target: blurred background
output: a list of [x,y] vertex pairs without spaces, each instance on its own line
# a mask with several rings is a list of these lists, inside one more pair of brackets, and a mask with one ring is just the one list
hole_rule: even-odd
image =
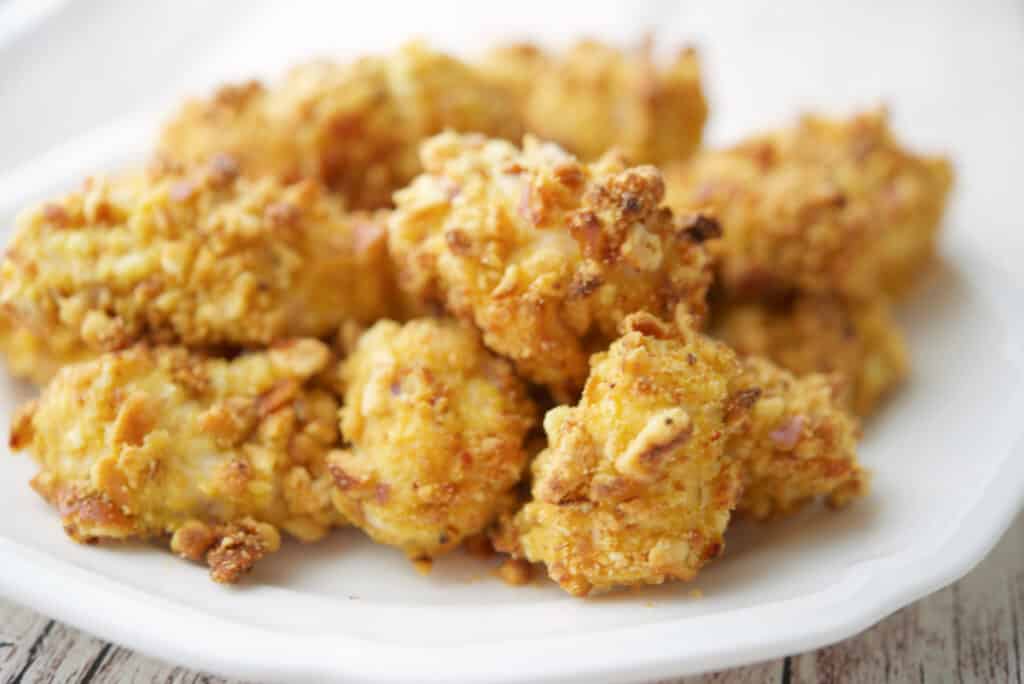
[[950,153],[958,165],[958,187],[948,228],[1000,236],[999,248],[987,249],[1007,270],[1019,272],[1024,253],[1022,222],[1014,207],[1019,190],[1013,178],[1024,154],[1020,123],[1024,102],[1024,4],[1021,0],[868,2],[848,3],[801,0],[742,2],[620,2],[592,0],[584,4],[519,0],[511,3],[450,1],[345,3],[160,1],[156,2],[71,2],[64,0],[0,0],[0,193],[24,176],[29,162],[60,163],[60,146],[85,136],[101,147],[134,135],[151,140],[158,125],[185,95],[201,95],[222,81],[273,76],[296,62],[315,56],[347,56],[390,49],[413,37],[424,37],[434,46],[473,56],[497,41],[530,39],[556,45],[591,35],[625,45],[638,43],[650,32],[662,52],[690,43],[699,47],[711,110],[706,138],[713,145],[792,120],[806,108],[841,114],[882,104],[889,106],[898,135],[918,149]]

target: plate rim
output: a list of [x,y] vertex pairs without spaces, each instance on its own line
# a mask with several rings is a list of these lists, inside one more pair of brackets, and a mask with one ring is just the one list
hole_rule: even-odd
[[[1024,441],[1019,441],[1007,453],[964,518],[937,543],[858,563],[845,570],[843,579],[817,592],[751,608],[736,609],[698,619],[690,618],[583,634],[511,642],[488,642],[466,646],[406,646],[344,636],[314,637],[271,630],[208,614],[136,588],[6,538],[0,540],[0,595],[78,628],[147,655],[224,676],[276,681],[340,679],[347,681],[388,682],[408,680],[462,682],[632,681],[636,679],[682,676],[729,668],[820,648],[855,635],[908,604],[959,579],[984,558],[1009,527],[1024,504],[1024,477],[1005,477],[1005,469],[1019,463],[1017,476],[1024,476]],[[736,631],[738,640],[712,651],[665,653],[652,646],[671,642],[699,623],[717,622],[716,631],[728,628],[727,622],[759,619],[761,613],[772,613],[771,621],[790,620],[789,630]],[[217,633],[216,647],[197,639],[181,639],[179,635],[194,632],[199,620],[204,634]],[[140,612],[156,629],[139,629]],[[64,599],[92,594],[88,602]],[[511,654],[519,668],[506,669]],[[629,653],[626,659],[607,655]]]

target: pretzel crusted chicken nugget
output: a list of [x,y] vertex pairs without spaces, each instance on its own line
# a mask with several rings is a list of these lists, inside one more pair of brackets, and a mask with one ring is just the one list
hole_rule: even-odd
[[752,408],[741,417],[742,427],[730,436],[727,447],[730,454],[741,460],[744,477],[743,493],[738,510],[759,519],[789,512],[817,497],[826,497],[831,505],[840,506],[867,493],[869,477],[856,458],[856,440],[860,432],[857,421],[840,407],[836,398],[837,377],[818,374],[797,377],[763,359],[753,357],[744,361],[742,374],[733,381],[734,393]]
[[330,469],[336,484],[332,498],[343,515],[377,541],[396,546],[413,558],[431,557],[452,549],[469,536],[479,533],[504,509],[514,503],[513,491],[527,462],[524,438],[535,419],[535,409],[509,363],[487,352],[472,326],[449,319],[417,319],[402,326],[392,321],[380,321],[361,337],[343,369],[346,391],[341,430],[352,448],[331,452]]
[[582,398],[576,407],[561,406],[548,412],[544,422],[550,445],[533,463],[533,499],[498,531],[496,547],[531,561],[545,563],[552,578],[573,595],[582,595],[623,585],[656,584],[671,579],[690,579],[723,549],[723,534],[741,491],[740,463],[724,450],[731,428],[749,406],[731,396],[731,385],[740,368],[730,349],[690,330],[678,337],[672,328],[647,315],[635,315],[624,322],[625,333],[606,353],[596,354]]
[[794,128],[757,137],[731,149],[699,153],[691,162],[672,165],[666,172],[669,202],[675,209],[711,209],[724,226],[724,239],[719,243],[723,286],[740,295],[756,295],[768,290],[799,289],[816,293],[833,292],[856,298],[872,298],[881,292],[898,293],[933,256],[939,223],[952,181],[952,169],[946,159],[916,156],[901,148],[893,136],[884,113],[867,113],[842,122],[808,115]]
[[797,375],[813,373],[839,373],[844,379],[842,404],[862,416],[870,414],[889,393],[904,380],[908,371],[908,356],[905,341],[893,318],[889,305],[882,299],[851,303],[826,295],[797,295],[778,302],[756,301],[730,302],[715,311],[715,329],[718,336],[742,355],[754,355],[766,357]]
[[124,348],[137,341],[205,346],[264,345],[285,337],[327,335],[345,320],[370,321],[382,315],[389,305],[390,283],[384,229],[370,218],[346,215],[338,201],[309,181],[285,187],[271,179],[251,180],[238,176],[230,160],[220,157],[214,164],[186,171],[170,168],[155,169],[150,173],[87,181],[84,189],[24,214],[0,270],[0,303],[16,323],[47,343],[48,349],[40,349],[40,367],[62,360],[63,352],[44,359],[51,350],[110,350]]
[[447,133],[429,140],[421,150],[425,173],[396,195],[397,208],[389,224],[389,246],[397,262],[399,286],[425,300],[441,300],[454,315],[477,324],[488,348],[513,360],[526,379],[548,386],[562,401],[574,396],[586,378],[589,352],[615,338],[617,326],[628,314],[643,310],[668,319],[687,314],[704,315],[711,276],[710,261],[702,241],[717,234],[717,225],[697,215],[678,220],[661,203],[664,189],[660,173],[653,167],[628,168],[611,155],[592,165],[582,164],[556,146],[527,137],[522,151],[507,142]]
[[620,149],[633,163],[659,163],[690,157],[700,143],[708,109],[702,92],[697,52],[691,48],[680,50],[670,64],[663,68],[655,64],[649,44],[635,51],[625,51],[591,40],[577,42],[565,55],[549,55],[530,45],[513,45],[498,48],[487,55],[480,66],[483,72],[514,94],[523,112],[527,130],[542,138],[552,140],[585,159],[595,159],[613,147]]
[[267,88],[258,83],[222,87],[209,101],[190,101],[164,130],[159,154],[182,161],[203,161],[225,152],[239,159],[245,173],[268,174],[289,180],[301,177],[316,177],[343,194],[353,208],[377,208],[389,205],[392,192],[407,183],[419,170],[417,147],[422,139],[446,129],[483,132],[498,137],[517,138],[522,132],[518,110],[503,89],[489,83],[466,64],[413,42],[390,55],[365,57],[349,64],[315,62],[294,68],[277,87]]
[[304,540],[314,541],[343,520],[330,502],[331,479],[325,461],[328,450],[337,443],[337,400],[316,386],[315,377],[331,363],[331,352],[320,342],[308,339],[281,343],[269,351],[243,355],[231,361],[209,358],[178,348],[137,346],[64,368],[42,394],[19,411],[12,426],[11,446],[29,451],[42,468],[32,483],[36,491],[59,510],[67,533],[78,542],[171,536],[171,550],[192,560],[206,560],[216,581],[233,582],[261,557],[279,547],[279,527]]

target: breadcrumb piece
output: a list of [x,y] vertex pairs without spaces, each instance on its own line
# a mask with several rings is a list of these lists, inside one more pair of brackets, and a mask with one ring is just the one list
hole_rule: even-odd
[[519,559],[508,559],[502,563],[497,570],[498,575],[502,581],[511,586],[524,586],[530,583],[532,576],[532,566],[526,561]]
[[214,547],[206,555],[211,577],[215,582],[229,584],[236,583],[245,574],[250,571],[259,560],[269,553],[277,551],[280,546],[280,535],[273,526],[247,519],[225,527]]
[[414,568],[420,575],[425,576],[429,575],[432,571],[433,567],[433,560],[430,558],[418,558],[410,560]]
[[170,545],[171,551],[185,559],[198,562],[204,560],[206,555],[217,542],[217,536],[214,530],[208,525],[198,520],[188,520],[172,534]]

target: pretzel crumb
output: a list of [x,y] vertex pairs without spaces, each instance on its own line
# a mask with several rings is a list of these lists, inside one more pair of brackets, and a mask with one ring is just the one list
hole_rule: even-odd
[[527,561],[519,559],[507,559],[497,570],[498,575],[502,581],[512,586],[522,586],[528,584],[532,578],[532,567]]

